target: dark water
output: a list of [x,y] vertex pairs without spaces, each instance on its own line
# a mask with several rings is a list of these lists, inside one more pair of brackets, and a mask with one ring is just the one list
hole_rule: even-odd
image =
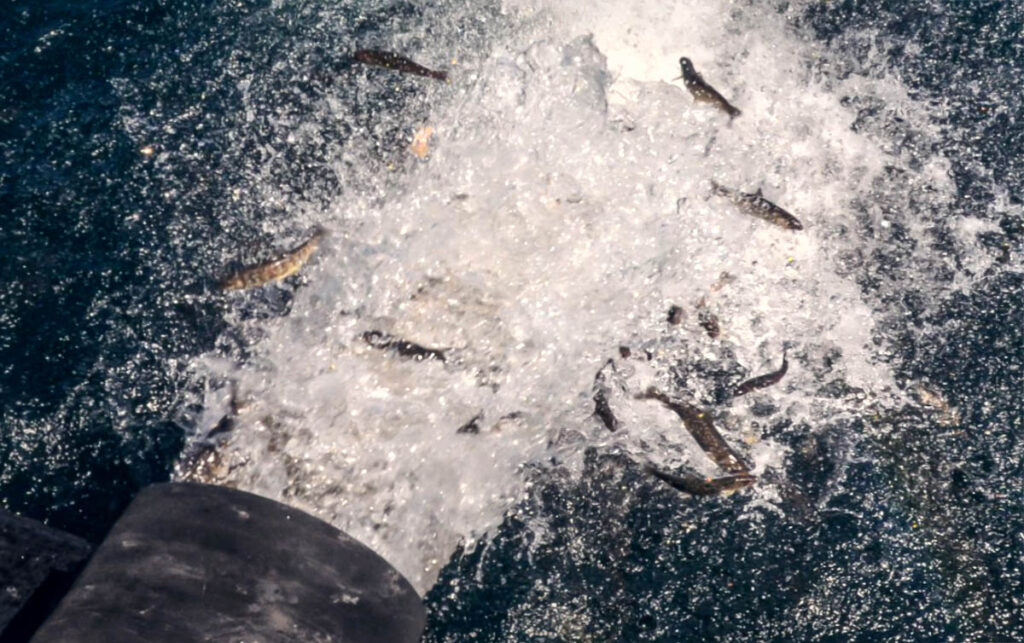
[[[635,463],[613,452],[588,452],[587,473],[579,482],[553,470],[536,471],[532,496],[511,511],[489,545],[454,557],[427,598],[431,616],[427,640],[547,641],[808,640],[1024,640],[1024,332],[1024,276],[1011,268],[1020,257],[1024,225],[1017,213],[1024,176],[1024,7],[1000,2],[826,2],[791,12],[796,33],[844,52],[823,74],[897,72],[916,99],[934,106],[940,137],[923,137],[883,103],[844,98],[860,114],[854,127],[882,133],[895,151],[912,161],[940,152],[952,162],[956,203],[931,212],[926,186],[907,186],[907,207],[929,218],[932,227],[924,243],[895,225],[881,245],[851,263],[851,273],[879,312],[878,337],[901,381],[930,381],[962,414],[959,428],[947,427],[936,414],[910,408],[813,427],[769,426],[764,434],[789,447],[780,511],[749,520],[747,496],[681,501],[679,494],[642,475]],[[211,287],[215,270],[273,241],[267,230],[303,229],[284,214],[336,200],[344,189],[371,192],[380,185],[343,183],[323,160],[340,158],[354,167],[387,163],[398,120],[375,118],[382,111],[414,117],[428,108],[408,86],[339,83],[347,49],[395,41],[415,50],[453,30],[432,31],[448,14],[407,2],[298,3],[105,0],[90,2],[14,2],[0,9],[0,495],[5,508],[97,540],[137,488],[166,478],[199,408],[187,361],[206,350],[243,360],[259,332],[226,323],[230,307]],[[992,220],[997,229],[980,237],[997,262],[987,273],[973,274],[949,228],[963,215]],[[488,4],[468,19],[449,48],[470,57],[484,43],[497,11]],[[924,262],[942,280],[969,273],[971,287],[937,299],[903,280]],[[317,136],[297,135],[288,118],[323,108],[317,97],[327,90],[337,96],[344,115],[319,118]],[[289,290],[231,314],[258,319],[288,313]],[[267,201],[259,188],[264,181],[285,187],[286,202]],[[878,193],[898,193],[901,176],[893,175]],[[542,543],[532,531],[540,523],[547,529]]]

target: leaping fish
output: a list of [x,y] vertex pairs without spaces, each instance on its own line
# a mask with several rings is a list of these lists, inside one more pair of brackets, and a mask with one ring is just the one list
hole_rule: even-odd
[[709,104],[725,112],[732,119],[741,114],[740,110],[731,105],[721,94],[708,84],[694,68],[691,60],[682,56],[679,61],[681,68],[681,78],[685,86],[693,96],[696,102]]
[[760,189],[753,193],[745,193],[725,187],[712,180],[711,185],[713,194],[728,199],[743,212],[782,227],[793,230],[802,230],[803,226],[799,220],[787,211],[764,198]]
[[446,362],[446,357],[443,350],[425,347],[415,343],[395,338],[388,334],[377,330],[370,330],[363,333],[363,340],[372,347],[384,350],[392,350],[400,356],[411,358],[416,361],[428,359],[435,359],[441,362]]
[[706,478],[684,473],[680,475],[669,473],[648,465],[644,468],[647,472],[678,490],[697,496],[703,496],[734,491],[751,485],[758,479],[751,473],[741,473],[715,478]]
[[353,54],[353,58],[360,63],[382,67],[397,71],[436,79],[442,81],[447,81],[448,77],[446,72],[429,69],[401,55],[391,52],[376,50],[358,50]]
[[788,370],[788,363],[786,357],[786,352],[784,348],[783,353],[782,365],[778,370],[749,379],[738,385],[734,391],[734,396],[739,396],[757,389],[763,388],[774,384],[781,380]]
[[673,399],[655,388],[651,387],[646,392],[636,395],[637,399],[648,400],[652,399],[660,402],[679,416],[685,427],[698,444],[716,463],[720,468],[732,474],[749,474],[749,468],[739,455],[731,448],[714,426],[707,412],[685,402]]
[[605,370],[610,366],[614,372],[615,366],[614,360],[609,359],[595,375],[593,387],[594,391],[593,400],[595,404],[595,415],[599,418],[608,430],[613,432],[617,430],[619,426],[619,422],[611,408],[608,399],[609,388],[606,383]]
[[297,272],[308,260],[318,247],[320,241],[326,234],[326,230],[318,226],[314,231],[310,239],[276,259],[241,269],[225,278],[220,283],[220,290],[234,290],[251,288],[275,281],[279,281]]

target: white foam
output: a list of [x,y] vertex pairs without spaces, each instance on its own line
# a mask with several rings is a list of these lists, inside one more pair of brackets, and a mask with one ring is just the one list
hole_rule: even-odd
[[[571,462],[587,445],[618,442],[641,458],[707,468],[672,414],[619,393],[613,400],[625,426],[612,436],[593,417],[593,375],[619,346],[678,335],[695,355],[714,357],[723,345],[753,371],[762,372],[778,361],[784,341],[812,355],[835,346],[843,352],[837,375],[872,393],[891,386],[891,375],[870,349],[873,315],[853,282],[835,275],[834,256],[841,245],[861,242],[840,231],[854,228],[850,205],[894,159],[873,139],[850,130],[855,115],[839,103],[844,91],[900,91],[878,79],[819,80],[807,68],[822,51],[791,34],[780,14],[713,2],[606,2],[515,5],[514,9],[533,18],[480,66],[455,79],[458,96],[431,116],[436,131],[431,159],[414,166],[403,185],[383,198],[347,199],[318,217],[336,233],[313,265],[288,317],[268,323],[256,360],[240,367],[207,360],[204,370],[238,381],[240,395],[251,402],[222,451],[234,468],[221,481],[295,504],[334,523],[379,552],[423,591],[460,539],[481,537],[524,492],[522,467],[557,455]],[[805,222],[798,234],[750,218],[707,191],[710,179],[747,191],[758,189]],[[794,365],[775,395],[785,414],[812,422],[842,403],[813,399],[815,376]],[[694,102],[674,77],[682,54],[744,112],[735,122]],[[358,337],[368,329],[380,329],[422,345],[449,349],[449,363],[403,361],[367,346]],[[697,324],[695,306],[703,298],[722,320],[722,337],[712,341]],[[778,445],[761,441],[753,451],[759,473],[780,465],[783,454]],[[668,380],[656,367],[636,363],[629,387]],[[748,419],[739,401],[725,430],[737,445]],[[685,324],[670,330],[664,316],[673,302],[688,310]],[[480,435],[457,434],[455,430],[482,411]],[[723,271],[736,278],[712,293]],[[208,402],[223,405],[223,391],[213,391]]]

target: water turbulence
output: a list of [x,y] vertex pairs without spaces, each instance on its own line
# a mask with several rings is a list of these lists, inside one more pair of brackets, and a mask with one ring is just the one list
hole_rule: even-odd
[[[608,593],[571,597],[574,585],[565,578],[534,587],[524,580],[506,604],[509,631],[581,640],[581,635],[678,640],[668,624],[679,611],[714,621],[731,600],[695,590],[681,597],[685,568],[670,561],[699,559],[728,578],[726,553],[783,539],[794,522],[873,520],[857,513],[848,497],[862,475],[860,442],[901,408],[929,408],[918,387],[896,376],[881,327],[886,320],[868,263],[886,258],[891,231],[923,239],[901,206],[909,197],[939,210],[954,197],[948,162],[941,155],[895,151],[885,132],[857,126],[849,96],[882,100],[894,110],[919,109],[898,82],[885,76],[829,75],[822,45],[794,36],[785,14],[750,6],[729,11],[726,4],[641,2],[605,10],[516,6],[472,64],[444,64],[451,85],[396,77],[390,70],[355,70],[357,83],[419,83],[416,119],[385,114],[401,142],[396,154],[324,160],[338,173],[342,195],[314,204],[279,198],[292,222],[330,230],[302,276],[285,317],[237,316],[229,320],[252,340],[242,361],[221,350],[198,358],[193,367],[209,384],[196,434],[178,467],[178,477],[233,485],[293,504],[328,520],[377,550],[425,592],[458,549],[432,596],[449,631],[474,632],[472,618],[459,619],[460,584],[519,567],[558,555],[581,564],[583,547],[609,559],[592,562]],[[702,410],[758,479],[734,495],[698,504],[647,471],[723,475],[670,409],[642,394],[652,388]],[[743,112],[733,119],[698,103],[673,77],[683,54]],[[776,226],[715,195],[715,183],[765,198],[800,219],[802,230]],[[829,619],[841,610],[811,577],[799,576],[786,607],[794,617]],[[656,583],[663,600],[640,605],[652,587],[630,587],[618,565],[668,570]],[[777,370],[785,354],[789,368],[773,385],[733,394],[742,382]],[[936,259],[918,248],[906,259],[906,275],[921,279]],[[243,312],[282,287],[226,295]],[[930,132],[927,115],[901,120],[909,132]],[[756,580],[795,578],[767,563]],[[330,108],[295,126],[297,132],[312,132]],[[706,551],[694,529],[713,535],[722,551]],[[421,48],[435,69],[452,55]],[[550,601],[552,609],[528,614],[533,601]],[[403,147],[429,126],[413,153]],[[591,519],[593,534],[569,523]],[[396,49],[402,41],[358,44]],[[945,404],[933,390],[932,408]]]

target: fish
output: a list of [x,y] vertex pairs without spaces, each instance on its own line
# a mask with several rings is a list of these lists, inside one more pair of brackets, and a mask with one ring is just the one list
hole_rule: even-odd
[[481,411],[471,419],[457,429],[456,433],[461,434],[478,434],[480,430],[479,422],[483,419],[483,412]]
[[698,103],[704,103],[712,105],[728,114],[731,120],[740,115],[741,111],[732,105],[718,92],[705,81],[701,75],[694,68],[691,60],[682,56],[679,61],[681,69],[681,75],[684,85]]
[[795,230],[802,230],[803,226],[797,218],[787,211],[763,197],[761,188],[754,193],[745,193],[725,187],[712,180],[711,185],[713,194],[728,199],[741,210],[747,214],[764,220],[784,228]]
[[594,377],[594,414],[609,431],[614,431],[618,430],[618,419],[611,410],[611,404],[608,403],[608,387],[605,383],[604,370],[610,367],[613,372],[615,369],[615,361],[612,359],[608,359]]
[[431,78],[442,81],[448,81],[448,74],[443,71],[432,70],[420,65],[409,59],[396,53],[377,50],[358,50],[353,54],[353,58],[360,63],[382,67],[397,71]]
[[955,407],[951,406],[943,394],[939,391],[924,384],[918,384],[911,389],[921,403],[939,412],[939,423],[945,426],[954,426],[960,424],[960,416],[959,412]]
[[754,390],[767,387],[779,382],[786,373],[788,369],[788,363],[785,348],[783,354],[782,365],[778,370],[749,379],[743,382],[736,387],[733,392],[733,396],[739,396],[745,394]]
[[749,468],[739,455],[731,448],[714,426],[708,413],[696,407],[685,402],[672,400],[669,396],[652,387],[645,392],[636,395],[637,399],[647,400],[652,399],[660,402],[679,416],[682,420],[686,428],[698,444],[716,463],[721,469],[734,474],[749,474]]
[[219,284],[220,289],[224,291],[246,289],[263,285],[270,282],[279,281],[297,272],[309,259],[318,247],[320,241],[326,234],[326,230],[318,226],[314,231],[310,239],[293,249],[286,252],[276,259],[241,269],[225,278]]
[[721,330],[719,318],[713,313],[705,309],[701,309],[698,313],[698,321],[700,325],[707,333],[709,337],[713,339],[719,337],[721,333]]
[[680,475],[669,473],[648,465],[644,468],[648,473],[668,484],[674,488],[692,495],[702,496],[713,495],[724,492],[734,491],[751,485],[758,479],[753,474],[743,473],[715,478],[701,477],[685,473]]
[[684,316],[684,312],[682,308],[676,305],[672,305],[668,312],[667,320],[670,325],[679,325],[683,320]]
[[601,369],[596,374],[594,380],[594,391],[593,400],[595,404],[595,414],[602,422],[609,431],[613,432],[617,430],[619,426],[619,422],[612,410],[608,401],[607,395],[609,390],[605,383],[606,379],[604,373],[605,369],[611,366],[614,371],[615,368],[613,359],[609,359]]
[[442,350],[425,347],[408,341],[397,339],[387,334],[377,330],[371,330],[363,334],[364,341],[371,346],[381,349],[392,350],[400,356],[411,358],[416,361],[427,359],[435,359],[441,362],[446,362],[446,355]]
[[209,439],[231,433],[234,429],[236,424],[236,418],[248,405],[240,400],[237,383],[234,379],[229,381],[229,407],[228,411],[218,422],[214,427],[207,432],[205,439]]
[[593,399],[595,403],[595,414],[602,422],[609,431],[614,432],[619,428],[619,422],[611,409],[606,393],[604,389],[598,389],[594,394]]

